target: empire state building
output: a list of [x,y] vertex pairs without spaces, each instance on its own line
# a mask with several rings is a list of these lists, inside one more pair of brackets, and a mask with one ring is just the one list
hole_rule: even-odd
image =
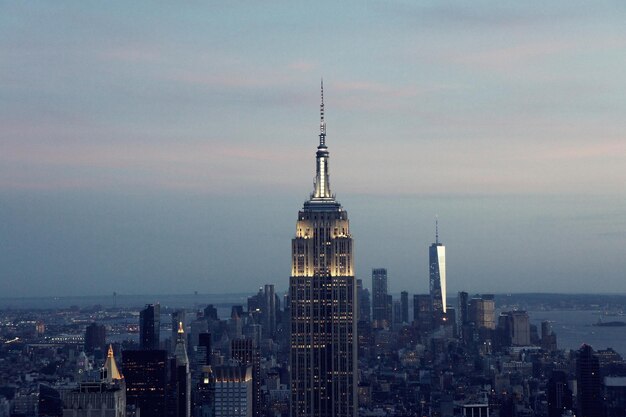
[[323,84],[322,86],[321,115],[319,142],[316,154],[316,175],[314,191],[299,212],[296,227],[296,236],[292,240],[292,271],[290,279],[291,319],[291,417],[356,417],[358,408],[356,392],[357,384],[356,288],[354,275],[352,249],[353,244],[349,229],[348,215],[331,192],[329,184],[329,153],[326,144],[326,127],[324,117]]

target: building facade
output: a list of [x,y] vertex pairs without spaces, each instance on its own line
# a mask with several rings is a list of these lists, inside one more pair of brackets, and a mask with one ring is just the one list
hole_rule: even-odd
[[291,342],[290,358],[291,370],[291,417],[352,417],[357,415],[357,345],[356,322],[356,286],[353,267],[352,244],[347,213],[336,200],[329,187],[328,154],[322,87],[321,117],[319,141],[316,156],[316,177],[314,191],[298,215],[295,237],[292,241],[292,270],[290,280]]
[[160,304],[148,304],[144,309],[140,311],[140,349],[153,350],[159,349],[160,341]]
[[214,417],[252,417],[253,388],[252,385],[252,366],[240,365],[234,366],[218,366],[213,369],[214,409]]
[[372,271],[372,319],[374,323],[374,327],[381,328],[387,328],[391,323],[392,315],[388,292],[387,270],[384,268],[374,268]]

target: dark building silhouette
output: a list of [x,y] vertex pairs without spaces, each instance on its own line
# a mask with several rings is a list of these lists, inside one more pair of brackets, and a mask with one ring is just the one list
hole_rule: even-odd
[[626,377],[605,377],[604,381],[605,389],[604,401],[606,410],[606,417],[626,417]]
[[182,322],[178,322],[178,327],[176,344],[174,352],[174,356],[171,361],[171,367],[170,371],[171,394],[173,395],[174,417],[191,417],[191,379],[188,355],[187,354],[186,339]]
[[265,298],[263,288],[260,288],[257,294],[256,294],[247,298],[247,306],[249,314],[253,315],[253,316],[257,322],[261,322],[259,318],[264,307],[265,302]]
[[144,309],[140,311],[140,349],[153,350],[159,349],[160,335],[160,305],[158,304],[148,304]]
[[547,386],[548,414],[549,417],[561,417],[566,410],[573,410],[573,394],[571,390],[568,386],[568,382],[567,375],[561,371],[554,371],[548,381]]
[[212,304],[209,304],[204,310],[204,317],[208,320],[215,320],[215,321],[219,320],[217,310]]
[[173,353],[176,347],[176,343],[178,338],[178,329],[180,321],[184,324],[186,323],[186,313],[184,309],[180,309],[175,311],[171,315],[171,330],[169,340],[169,347],[170,353]]
[[213,370],[211,366],[204,366],[201,370],[195,390],[194,403],[194,416],[203,417],[213,417],[215,414],[215,379],[213,374]]
[[261,365],[260,352],[258,346],[255,345],[253,339],[236,339],[231,341],[231,358],[239,361],[241,365],[247,365],[252,366],[252,416],[261,416],[262,406],[261,379]]
[[506,346],[527,346],[531,343],[529,316],[525,311],[509,311],[507,312],[502,312],[498,318],[498,330]]
[[85,343],[84,347],[87,354],[93,354],[97,350],[104,352],[106,348],[106,326],[98,324],[94,322],[86,327],[85,336]]
[[62,417],[63,413],[63,405],[59,391],[46,385],[41,384],[39,385],[38,406],[38,417]]
[[372,270],[372,319],[374,323],[374,327],[385,328],[391,324],[391,302],[388,292],[387,270],[384,268],[376,268]]
[[262,315],[262,329],[263,333],[266,338],[270,338],[274,336],[276,331],[276,323],[277,319],[276,312],[276,299],[275,292],[273,284],[266,284],[264,287],[264,301]]
[[371,322],[371,305],[370,294],[369,290],[363,287],[363,283],[361,279],[357,279],[357,286],[358,308],[358,321],[367,323]]
[[409,308],[408,293],[407,291],[403,291],[402,290],[400,299],[401,307],[401,318],[403,323],[409,323]]
[[199,340],[197,348],[198,354],[198,359],[199,357],[198,364],[201,366],[206,366],[211,364],[212,344],[212,338],[211,333],[199,333]]
[[414,318],[414,326],[418,328],[421,332],[430,331],[432,328],[432,320],[433,316],[431,310],[431,298],[429,294],[416,294],[413,296]]
[[578,403],[578,410],[577,417],[601,417],[604,415],[602,397],[602,383],[600,373],[599,360],[594,354],[592,347],[585,344],[578,351],[578,357],[576,362],[577,380],[578,393],[577,397]]
[[458,337],[458,331],[457,320],[456,309],[449,306],[444,317],[444,320],[445,326],[451,329],[451,333],[454,338]]
[[122,352],[123,373],[125,378],[126,386],[126,398],[127,404],[139,408],[141,417],[165,417],[167,410],[167,403],[166,398],[167,394],[168,372],[167,366],[168,362],[166,350],[127,350]]

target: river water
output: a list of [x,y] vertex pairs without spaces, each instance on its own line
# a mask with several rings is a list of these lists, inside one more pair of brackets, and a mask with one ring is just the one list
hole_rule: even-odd
[[553,331],[557,334],[557,344],[559,349],[578,349],[584,343],[591,345],[596,351],[610,347],[626,358],[626,327],[604,327],[592,326],[601,319],[605,322],[614,321],[626,321],[626,316],[604,316],[601,310],[546,310],[536,311],[528,310],[531,323],[537,325],[539,332],[541,331],[541,322],[547,320],[551,322]]

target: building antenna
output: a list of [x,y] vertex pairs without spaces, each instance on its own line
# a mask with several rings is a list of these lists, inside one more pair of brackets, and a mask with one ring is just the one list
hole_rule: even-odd
[[438,215],[436,215],[436,242],[434,242],[438,245],[439,244],[439,240],[438,225]]
[[320,115],[320,146],[325,146],[326,127],[325,123],[324,114],[324,98],[323,77],[321,80],[321,94]]

